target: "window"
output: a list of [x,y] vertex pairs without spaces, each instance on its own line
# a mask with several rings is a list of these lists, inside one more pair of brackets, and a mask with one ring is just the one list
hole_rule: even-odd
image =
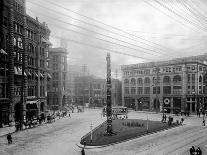
[[182,86],[173,86],[173,94],[181,94],[182,90]]
[[192,74],[192,83],[195,83],[195,74]]
[[137,90],[137,94],[142,94],[143,92],[143,88],[142,87],[138,87]]
[[126,86],[124,90],[125,94],[129,94],[129,88],[127,87]]
[[125,85],[129,85],[129,80],[127,79],[125,79],[124,82]]
[[199,76],[199,82],[202,82],[202,76]]
[[137,80],[139,85],[142,85],[143,83],[143,82],[142,78],[138,78],[138,80]]
[[18,47],[22,49],[23,49],[23,45],[22,40],[21,38],[18,38]]
[[181,82],[181,76],[180,75],[176,75],[175,77],[174,75],[173,81],[174,83],[178,83]]
[[[156,94],[156,87],[153,87],[153,94]],[[160,94],[160,87],[157,87],[157,94]]]
[[171,86],[163,86],[163,94],[171,94]]
[[192,75],[188,74],[188,83],[190,83],[190,80],[191,76]]
[[53,61],[55,61],[56,62],[58,58],[58,56],[54,55],[53,57]]
[[144,81],[145,84],[150,84],[150,78],[148,77],[146,77]]
[[131,81],[131,85],[136,85],[136,81],[135,78],[132,78]]
[[144,90],[144,94],[150,94],[150,87],[145,87]]
[[17,41],[15,37],[13,40],[14,47],[15,46],[17,46]]
[[131,94],[136,94],[136,87],[131,87]]
[[170,83],[171,82],[171,78],[169,76],[165,76],[163,79],[163,83]]

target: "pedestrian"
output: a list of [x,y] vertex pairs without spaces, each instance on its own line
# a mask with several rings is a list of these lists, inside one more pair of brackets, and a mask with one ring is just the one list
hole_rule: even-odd
[[202,155],[202,152],[199,146],[196,150],[196,154],[198,155]]
[[70,111],[69,113],[69,118],[70,116]]
[[84,155],[85,155],[84,147],[83,149],[82,147],[81,154]]
[[193,145],[190,149],[190,155],[194,155],[195,153],[195,147]]
[[203,126],[205,126],[205,119],[203,119]]
[[184,120],[183,116],[181,119],[181,123],[183,124]]
[[12,144],[12,137],[10,133],[8,133],[7,138],[8,144]]

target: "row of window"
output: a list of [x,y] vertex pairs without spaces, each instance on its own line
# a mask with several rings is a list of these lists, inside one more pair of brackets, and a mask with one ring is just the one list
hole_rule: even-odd
[[19,34],[23,35],[23,31],[24,29],[22,25],[18,23],[14,22],[14,31],[15,33],[19,33]]
[[[131,94],[150,94],[150,87],[134,87],[128,88],[130,87],[125,87],[124,91],[126,95],[127,94],[130,94],[130,90],[131,90]],[[172,87],[173,89],[173,94],[181,94],[182,92],[182,86],[174,86]],[[163,86],[163,94],[171,94],[171,90],[171,86]],[[157,91],[157,94],[160,94],[160,87],[152,87],[153,94],[156,94]],[[195,86],[192,86],[192,91],[190,91],[190,86],[188,86],[188,94],[192,94],[193,91],[195,91]],[[203,90],[202,91],[202,86],[199,86],[199,93],[205,93],[205,86],[203,86]]]
[[14,46],[19,48],[22,49],[23,49],[23,43],[22,38],[18,37],[20,38],[14,38],[13,40],[13,44]]
[[[146,69],[144,70],[138,70],[128,71],[124,71],[124,76],[131,75],[131,76],[140,75],[144,75],[142,74],[149,75],[150,73],[150,69]],[[182,72],[182,66],[176,66],[174,67],[169,67],[159,68],[159,72],[162,73],[169,73],[174,72],[172,73],[178,72]],[[197,65],[190,65],[192,66],[187,66],[187,70],[189,71],[193,71],[197,70]],[[204,67],[199,65],[199,71],[204,71],[207,69]],[[157,72],[153,69],[151,69],[153,74],[154,73]]]
[[[124,84],[127,85],[131,84],[132,85],[136,85],[136,80],[135,78],[131,78],[131,80],[127,79],[124,80]],[[178,83],[182,81],[181,78],[181,76],[179,75],[177,75],[173,77],[173,81],[174,83]],[[171,78],[169,76],[165,76],[163,79],[163,83],[169,83],[171,82]],[[150,84],[150,79],[149,77],[145,77],[144,80],[144,84]],[[137,80],[137,84],[143,84],[143,80],[142,78],[138,78]],[[153,82],[154,84],[157,80],[158,84],[160,81],[160,77],[158,77],[158,82],[156,77],[153,77]]]
[[15,1],[14,5],[14,9],[19,12],[22,13],[23,13],[23,6],[16,1]]

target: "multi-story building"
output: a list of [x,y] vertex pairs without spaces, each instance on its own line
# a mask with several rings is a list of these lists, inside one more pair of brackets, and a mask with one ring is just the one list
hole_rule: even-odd
[[38,115],[42,110],[43,112],[46,103],[45,96],[46,88],[45,90],[47,72],[46,74],[45,59],[44,52],[46,52],[49,46],[49,37],[50,31],[45,23],[40,23],[39,21],[32,18],[26,15],[25,4],[25,0],[2,0],[1,3],[1,20],[3,24],[0,30],[1,36],[0,50],[1,48],[0,58],[2,59],[0,62],[1,67],[0,72],[0,125],[7,124],[13,120],[22,122],[24,118],[25,119],[30,118]]
[[48,108],[52,110],[56,110],[60,109],[68,104],[67,102],[68,94],[67,89],[68,85],[67,60],[67,50],[64,48],[50,48],[49,53],[49,63],[50,73],[52,77],[51,81],[49,82],[47,87],[48,93]]
[[[74,81],[75,87],[75,96],[77,105],[84,105],[88,103],[90,107],[91,106],[96,106],[101,107],[106,105],[106,79],[103,79],[95,77],[91,75],[86,75],[88,76],[79,76],[75,78],[75,83]],[[121,99],[122,101],[121,95],[122,89],[121,85],[121,81],[114,79],[112,79],[111,97],[113,106],[117,106],[122,104]]]
[[195,112],[200,109],[207,109],[206,90],[206,79],[207,63],[204,61],[207,60],[207,54],[199,56],[182,58],[168,61],[155,62],[135,64],[131,65],[123,65],[121,69],[122,69],[122,89],[123,95],[122,97],[123,105],[141,110],[154,110],[161,111],[165,109],[169,112],[187,111],[191,112]]

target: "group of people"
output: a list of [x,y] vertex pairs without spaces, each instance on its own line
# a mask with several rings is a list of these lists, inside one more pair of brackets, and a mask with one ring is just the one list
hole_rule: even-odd
[[189,151],[190,151],[190,155],[202,155],[202,151],[201,150],[199,146],[196,150],[194,146],[192,146]]

